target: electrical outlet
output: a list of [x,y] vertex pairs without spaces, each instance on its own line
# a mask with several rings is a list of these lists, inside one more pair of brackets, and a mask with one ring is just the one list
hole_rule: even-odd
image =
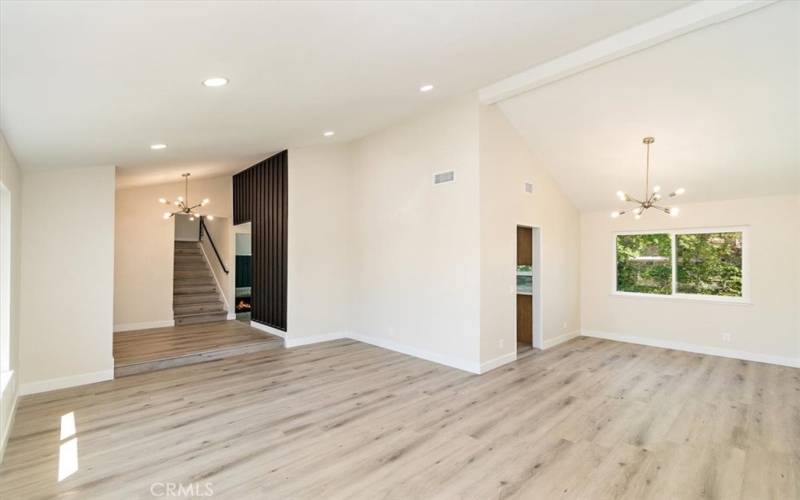
[[566,322],[563,322],[562,327],[565,331],[567,329],[568,325],[569,324],[565,321]]
[[504,348],[504,339],[500,339],[498,343],[499,344],[499,348],[502,349]]
[[730,343],[732,340],[732,336],[731,334],[726,332],[721,334],[722,340],[722,341],[726,343]]

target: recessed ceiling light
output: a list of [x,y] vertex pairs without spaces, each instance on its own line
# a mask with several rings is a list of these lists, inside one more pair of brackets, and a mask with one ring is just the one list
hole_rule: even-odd
[[213,77],[203,81],[203,85],[210,87],[218,87],[223,86],[228,84],[229,80],[223,77]]
[[161,150],[166,148],[167,147],[166,144],[152,144],[150,147],[151,150]]
[[335,135],[335,132],[333,131],[325,131],[323,134],[323,136],[327,137],[331,137],[331,136]]
[[419,88],[420,92],[428,92],[434,89],[434,86],[431,84],[427,84],[423,85]]

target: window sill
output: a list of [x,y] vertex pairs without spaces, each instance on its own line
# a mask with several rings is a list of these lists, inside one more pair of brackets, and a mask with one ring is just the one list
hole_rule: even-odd
[[651,299],[664,301],[695,302],[704,302],[735,305],[745,306],[749,306],[753,305],[752,301],[746,298],[736,297],[730,297],[708,296],[684,294],[663,295],[628,292],[619,292],[615,291],[610,294],[616,297],[642,299]]

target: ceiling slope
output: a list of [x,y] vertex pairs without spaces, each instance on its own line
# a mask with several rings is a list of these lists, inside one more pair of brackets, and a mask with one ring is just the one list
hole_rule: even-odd
[[549,84],[501,102],[499,106],[524,137],[536,158],[548,167],[566,194],[582,210],[614,209],[620,206],[614,194],[620,189],[634,196],[644,191],[645,136],[656,137],[652,150],[651,180],[665,189],[687,188],[682,203],[800,192],[800,40],[800,3],[787,1],[779,2],[731,20],[702,29]]

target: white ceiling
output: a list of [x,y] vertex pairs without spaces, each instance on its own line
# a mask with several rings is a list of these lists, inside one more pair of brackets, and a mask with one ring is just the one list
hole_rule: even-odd
[[[336,141],[357,138],[456,95],[463,94],[684,5],[684,1],[471,2],[4,2],[0,3],[0,126],[23,168],[52,168],[107,164],[120,166],[120,186],[171,180],[186,169],[199,176],[239,170],[279,149],[322,142],[322,131],[334,128]],[[231,80],[229,86],[211,90],[200,83],[209,76],[225,76]],[[429,82],[437,85],[433,93],[419,94],[418,86]],[[167,143],[168,149],[153,153],[150,143]],[[663,134],[664,151],[676,145],[672,138]],[[615,130],[614,136],[631,136],[628,130]],[[647,132],[636,127],[631,140]]]
[[687,188],[681,203],[800,192],[800,3],[784,1],[613,61],[502,102],[500,106],[568,196],[582,210],[623,208],[614,195],[620,188],[639,198],[644,190],[645,149],[641,141],[645,135],[657,138],[651,152],[651,180],[665,189]]

